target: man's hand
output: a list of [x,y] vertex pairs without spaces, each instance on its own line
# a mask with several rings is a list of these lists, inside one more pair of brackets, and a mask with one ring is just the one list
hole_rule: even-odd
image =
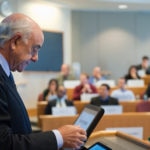
[[87,82],[86,85],[85,83],[83,89],[84,93],[88,92],[86,93],[91,93],[92,91],[90,86]]
[[73,148],[78,149],[84,144],[84,140],[85,142],[87,138],[86,133],[86,131],[79,127],[80,126],[70,125],[66,125],[64,126],[63,126],[58,129],[61,134],[63,138],[64,143],[63,147],[69,148]]

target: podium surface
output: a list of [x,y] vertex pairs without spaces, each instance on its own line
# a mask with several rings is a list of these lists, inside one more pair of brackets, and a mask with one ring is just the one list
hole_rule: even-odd
[[86,148],[90,147],[92,145],[97,142],[100,142],[105,145],[111,148],[113,149],[111,150],[150,150],[150,143],[147,141],[142,140],[134,137],[130,135],[120,132],[116,131],[96,131],[98,132],[94,132],[89,138],[85,145]]

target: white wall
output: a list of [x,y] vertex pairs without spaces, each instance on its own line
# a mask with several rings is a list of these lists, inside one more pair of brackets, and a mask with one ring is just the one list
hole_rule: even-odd
[[120,77],[124,76],[128,71],[129,66],[141,63],[142,58],[145,54],[150,57],[150,12],[107,12],[85,11],[73,11],[72,14],[72,61],[79,61],[81,64],[82,71],[87,73],[92,74],[92,70],[94,66],[100,66],[104,70],[111,72],[111,78],[116,80]]
[[[13,12],[18,12],[23,13],[29,16],[33,19],[40,25],[43,30],[55,31],[59,31],[64,33],[63,44],[63,50],[64,56],[63,54],[63,59],[65,63],[71,64],[71,50],[70,52],[71,46],[71,38],[70,31],[71,33],[70,16],[71,18],[70,10],[66,8],[62,8],[57,6],[52,3],[48,2],[42,2],[38,3],[37,1],[32,1],[32,2],[20,0],[12,0],[11,3]],[[25,73],[17,74],[19,73],[14,73],[15,79],[18,85],[18,90],[27,108],[35,108],[36,106],[37,98],[39,93],[43,91],[47,86],[49,79],[57,76],[57,73],[45,72],[23,72]]]
[[[64,53],[64,62],[70,64],[74,61],[75,62],[80,62],[82,71],[90,73],[93,67],[99,65],[101,66],[103,70],[108,70],[112,72],[112,78],[117,78],[124,75],[127,71],[129,65],[135,63],[139,63],[143,55],[150,55],[149,46],[150,48],[150,13],[133,12],[129,13],[95,12],[82,12],[76,11],[72,13],[69,9],[57,6],[52,3],[48,2],[42,2],[38,3],[38,0],[33,1],[23,0],[11,0],[13,12],[21,12],[28,15],[36,21],[41,26],[43,30],[59,31],[64,33],[64,39],[63,43]],[[21,78],[16,73],[16,81],[20,79],[22,81],[26,84],[19,85],[18,89],[27,107],[30,108],[36,107],[37,97],[40,92],[46,87],[48,82],[50,78],[57,76],[57,73],[43,72],[28,72],[21,74]],[[0,20],[2,19],[0,16]]]

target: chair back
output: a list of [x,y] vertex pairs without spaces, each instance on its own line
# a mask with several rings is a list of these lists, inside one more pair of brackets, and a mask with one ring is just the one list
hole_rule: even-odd
[[141,101],[141,102],[137,104],[136,109],[137,112],[150,112],[150,101]]

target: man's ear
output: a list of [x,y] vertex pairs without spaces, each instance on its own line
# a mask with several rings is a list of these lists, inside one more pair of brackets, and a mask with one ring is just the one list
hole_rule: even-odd
[[11,48],[11,49],[15,49],[17,45],[17,44],[21,39],[22,38],[21,34],[17,34],[12,37],[10,43],[11,41],[11,46],[10,44]]

